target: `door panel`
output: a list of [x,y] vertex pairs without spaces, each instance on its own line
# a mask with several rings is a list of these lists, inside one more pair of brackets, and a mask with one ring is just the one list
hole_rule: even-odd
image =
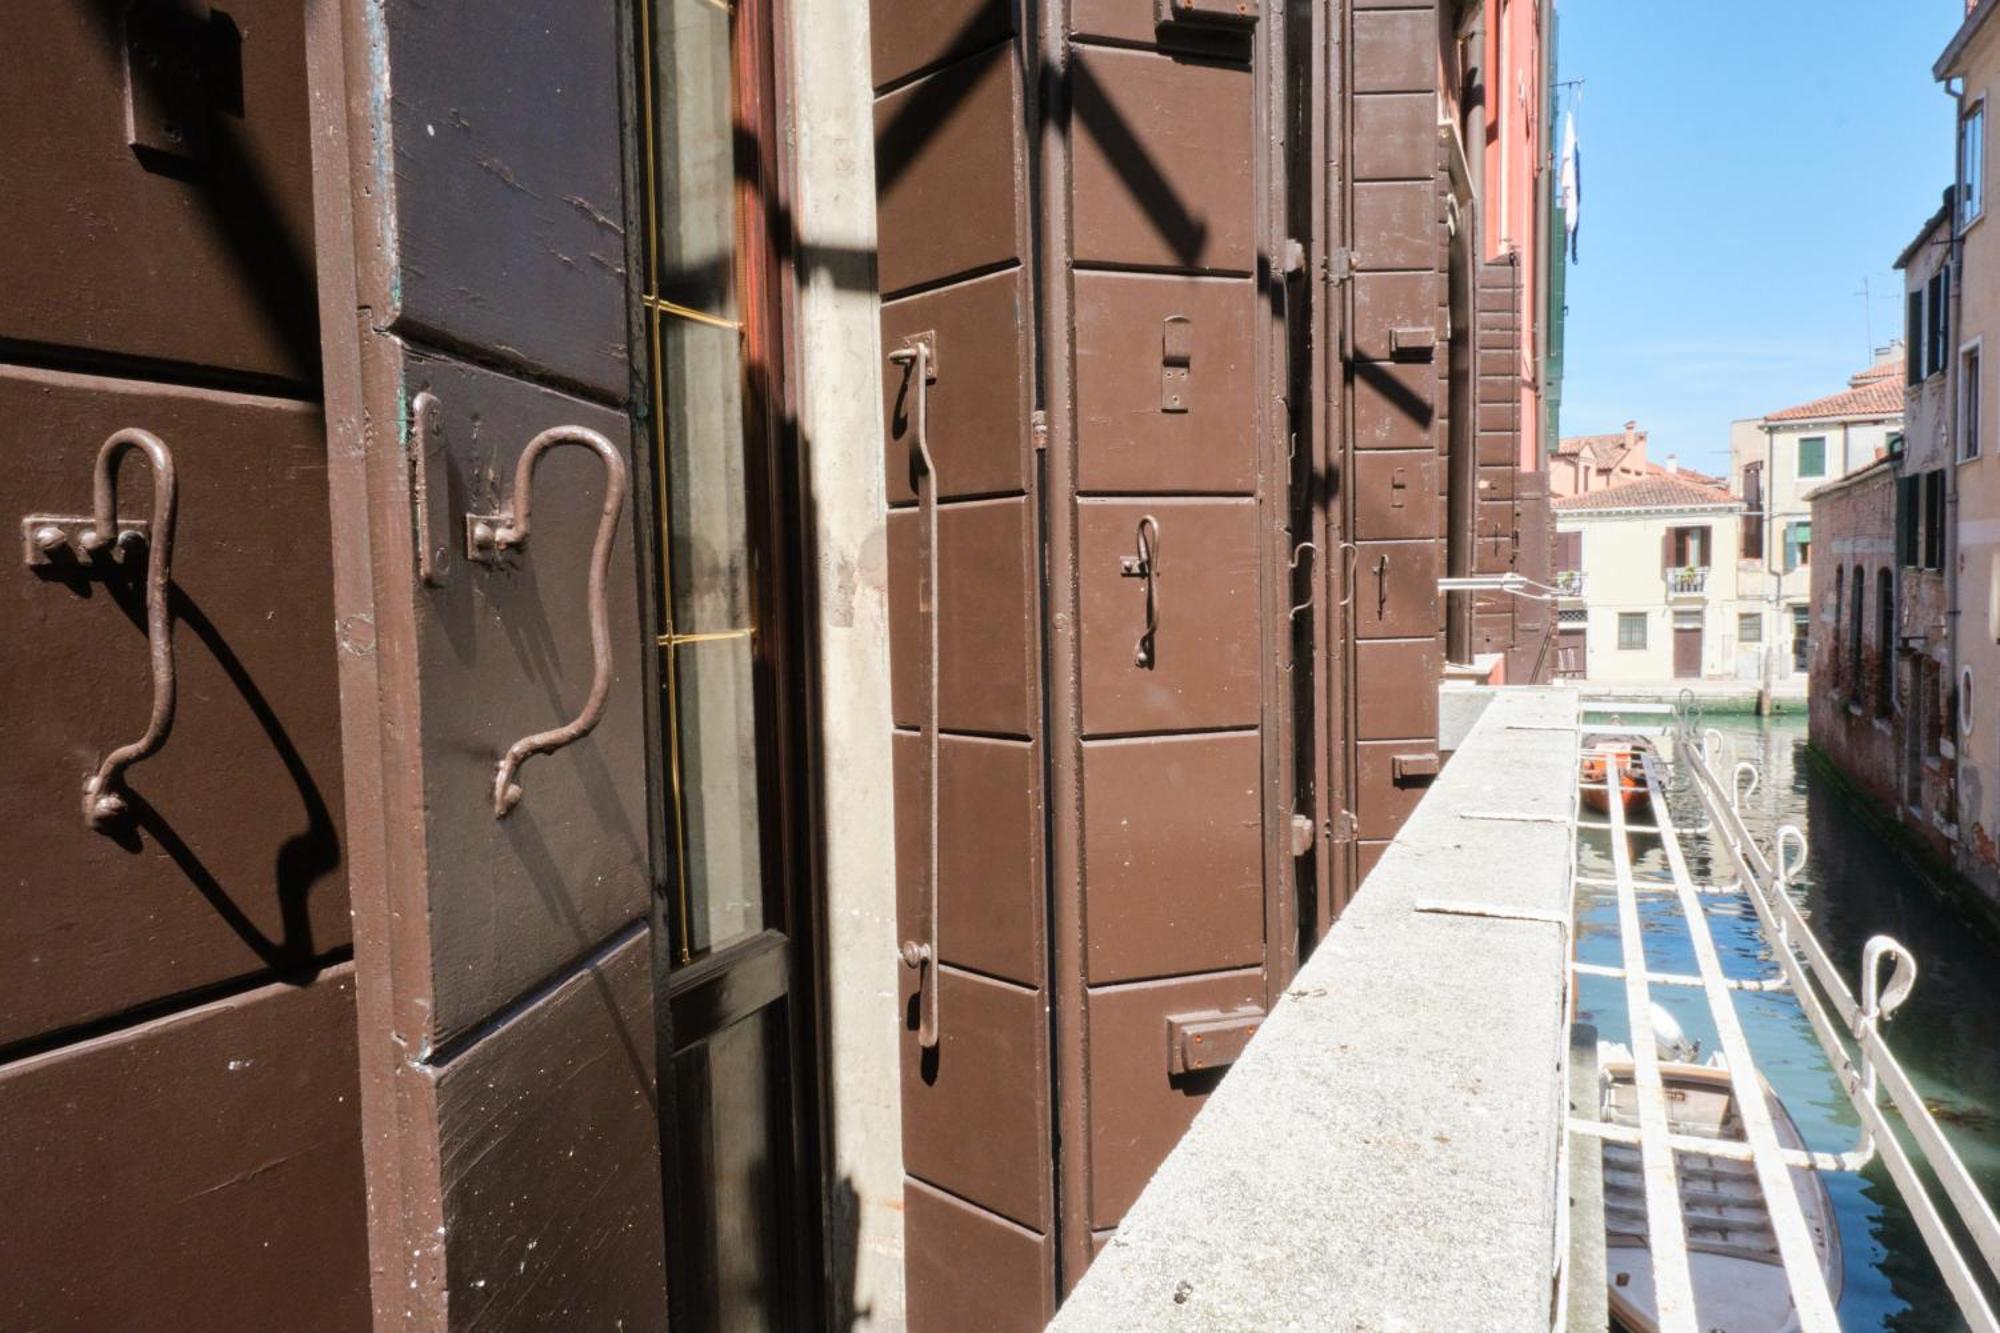
[[[85,351],[90,355],[178,363],[311,384],[319,375],[302,7],[294,0],[231,0],[225,7],[41,2],[0,5],[0,46],[9,56],[0,89],[0,117],[18,151],[0,195],[0,292],[0,340]],[[139,55],[141,124],[128,121],[128,30]]]
[[1443,623],[1437,581],[1441,575],[1442,558],[1437,541],[1368,543],[1361,546],[1357,562],[1353,611],[1358,638],[1410,638],[1435,635]]
[[1084,747],[1085,875],[1091,889],[1086,910],[1088,978],[1091,985],[1261,963],[1264,953],[1263,843],[1260,810],[1261,744],[1257,734],[1167,737],[1090,743]]
[[[1032,311],[1024,271],[1014,269],[882,305],[882,344],[885,351],[901,348],[912,335],[930,333],[935,358],[925,393],[929,446],[937,474],[937,496],[950,499],[1024,491],[1027,487],[1030,393],[1026,343]],[[887,493],[890,504],[915,504],[920,457],[916,444],[914,366],[887,365],[883,377]]]
[[1354,344],[1356,355],[1382,361],[1397,360],[1428,363],[1440,356],[1438,330],[1442,289],[1435,273],[1365,273],[1355,276]]
[[[1031,515],[1023,499],[1007,499],[946,505],[938,513],[940,587],[939,634],[939,716],[942,729],[1024,737],[1033,732],[1034,638],[1028,616],[1032,583]],[[927,627],[917,596],[924,559],[916,511],[895,510],[887,518],[890,571],[889,604],[893,710],[898,727],[917,727],[924,719],[927,683],[921,675]]]
[[[353,873],[362,1104],[376,1321],[429,1329],[577,1324],[663,1329],[667,1314],[654,1030],[652,796],[654,645],[643,632],[627,394],[637,304],[627,269],[622,93],[634,80],[632,39],[613,0],[492,7],[459,0],[386,7],[351,1],[308,7],[323,309],[377,315],[327,319],[329,462],[336,541],[336,620],[360,641],[339,655],[348,740],[349,809],[370,811],[366,862]],[[521,477],[514,467],[540,431],[578,431],[556,438]]]
[[[555,752],[530,759],[521,771],[522,803],[502,821],[492,815],[493,759],[521,737],[562,726],[577,715],[591,686],[589,567],[606,486],[604,464],[589,449],[571,446],[546,452],[533,474],[533,538],[519,554],[492,571],[465,559],[461,523],[442,587],[422,589],[415,606],[425,672],[424,733],[429,855],[436,869],[425,899],[436,1001],[427,1025],[430,1041],[444,1042],[645,912],[649,900],[640,632],[636,597],[613,594],[606,600],[614,669],[604,718],[590,734]],[[552,426],[584,425],[625,446],[629,432],[623,415],[517,380],[447,360],[412,357],[404,375],[406,401],[427,390],[440,404],[435,448],[455,515],[496,512],[512,492],[514,464],[529,439]],[[627,510],[612,548],[609,588],[634,587],[633,519]]]
[[84,1330],[153,1328],[182,1315],[208,1330],[249,1333],[275,1328],[350,1333],[369,1324],[368,1271],[355,1065],[354,988],[351,965],[342,965],[309,987],[269,986],[0,1068],[0,1123],[7,1125],[8,1149],[0,1158],[0,1246],[8,1274],[0,1289],[0,1323],[10,1328]]
[[1170,1019],[1251,1011],[1261,1016],[1266,984],[1262,968],[1217,976],[1152,982],[1092,990],[1088,1001],[1092,1036],[1088,1072],[1092,1115],[1091,1164],[1091,1225],[1098,1228],[1115,1226],[1200,1109],[1227,1066],[1176,1075],[1170,1067]]
[[1429,363],[1354,362],[1354,446],[1357,452],[1373,449],[1402,449],[1435,448],[1434,427],[1438,417],[1434,404],[1437,370]]
[[[939,968],[941,1037],[933,1053],[919,1049],[915,1022],[906,1023],[902,1077],[905,1171],[1045,1236],[1052,1224],[1048,1178],[1050,1163],[1048,1017],[1041,993],[947,967]],[[899,968],[902,1005],[914,1010],[917,1000],[915,970]]]
[[[1,617],[15,636],[19,667],[8,672],[10,702],[0,713],[0,746],[11,758],[0,778],[0,803],[15,824],[7,862],[17,890],[0,899],[0,935],[15,951],[0,969],[0,1047],[229,979],[308,968],[349,941],[323,419],[317,405],[46,371],[0,369],[0,512],[17,525],[24,514],[88,515],[97,450],[114,431],[134,425],[158,434],[173,456],[180,500],[170,559],[177,712],[165,745],[124,773],[130,820],[102,833],[84,821],[80,786],[104,755],[144,733],[153,698],[148,678],[143,554],[124,563],[60,557],[39,570],[15,565]],[[118,474],[118,515],[149,517],[153,484],[143,456],[127,456]]]
[[911,1248],[905,1277],[907,1326],[915,1330],[991,1330],[995,1333],[1037,1333],[1054,1314],[1054,1247],[1049,1238],[1016,1225],[912,1178],[904,1190],[906,1224],[911,1235],[924,1237],[923,1245]]
[[650,945],[644,927],[635,927],[549,994],[446,1064],[424,1069],[434,1089],[442,1164],[445,1266],[452,1283],[451,1322],[454,1327],[662,1327],[664,1291]]
[[[1353,188],[1354,227],[1359,234],[1371,237],[1370,248],[1356,257],[1357,266],[1366,271],[1430,269],[1436,261],[1433,224],[1439,204],[1435,185],[1430,180],[1357,182]],[[1416,9],[1408,13],[1435,29],[1434,11]]]
[[1427,738],[1358,742],[1357,747],[1357,820],[1361,839],[1392,839],[1429,789],[1438,761],[1434,738]]
[[875,108],[879,290],[886,296],[920,284],[1004,263],[1024,255],[1020,189],[1025,162],[1019,89],[1012,45],[953,65],[879,99]]
[[873,84],[877,89],[915,72],[981,50],[1005,39],[1013,33],[1013,7],[1003,0],[879,0],[870,27]]
[[1443,658],[1435,639],[1397,641],[1368,641],[1357,645],[1357,675],[1366,687],[1357,714],[1357,736],[1362,740],[1413,738],[1432,738],[1437,734],[1438,696],[1434,683],[1442,678]]
[[1111,263],[1247,273],[1255,266],[1256,248],[1252,185],[1252,76],[1247,66],[1204,63],[1147,52],[1078,47],[1071,65],[1073,121],[1080,132],[1071,136],[1074,261],[1078,263]]
[[[940,797],[940,951],[945,962],[1038,988],[1045,974],[1043,889],[1039,875],[1039,753],[1031,742],[947,735],[940,742],[943,770]],[[900,732],[894,738],[899,939],[919,938],[927,862],[927,745],[920,733]]]
[[1353,177],[1358,180],[1411,179],[1413,162],[1425,164],[1425,175],[1435,158],[1438,132],[1436,93],[1427,91],[1422,93],[1360,96],[1352,100]]
[[1250,372],[1255,289],[1249,280],[1207,280],[1107,273],[1079,273],[1075,281],[1078,486],[1082,491],[1254,493],[1257,473],[1255,380]]
[[[1147,503],[1088,501],[1078,504],[1084,733],[1090,735],[1257,725],[1261,715],[1257,506],[1249,501],[1164,499]],[[1137,664],[1137,646],[1147,627],[1148,579],[1126,574],[1122,561],[1138,554],[1140,521],[1151,515],[1157,523],[1152,602],[1156,617],[1149,667]]]
[[1356,538],[1362,541],[1433,538],[1441,529],[1440,457],[1432,450],[1401,452],[1373,451],[1357,452],[1353,467],[1356,513]]
[[623,397],[630,381],[618,70],[623,60],[615,0],[517,0],[500,22],[482,5],[383,5],[384,44],[395,60],[395,93],[386,104],[396,172],[392,201],[399,283],[392,294],[397,329],[549,375],[610,396]]

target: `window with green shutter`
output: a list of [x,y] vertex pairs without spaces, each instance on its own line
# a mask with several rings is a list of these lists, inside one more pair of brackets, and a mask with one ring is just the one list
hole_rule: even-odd
[[1801,478],[1817,478],[1826,476],[1826,437],[1803,437],[1798,444],[1798,458],[1797,475]]

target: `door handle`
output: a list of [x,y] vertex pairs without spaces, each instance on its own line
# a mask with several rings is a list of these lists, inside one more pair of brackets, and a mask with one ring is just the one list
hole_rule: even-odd
[[540,457],[551,447],[566,443],[589,447],[604,461],[607,483],[592,553],[587,598],[593,658],[593,678],[589,695],[578,716],[563,726],[522,737],[510,746],[498,763],[493,790],[494,817],[503,819],[521,801],[524,792],[516,779],[521,765],[533,755],[553,752],[588,734],[600,720],[611,685],[611,651],[607,596],[611,552],[628,484],[628,466],[620,450],[604,435],[580,426],[560,426],[543,431],[531,439],[516,464],[511,505],[505,502],[495,513],[465,515],[467,558],[491,568],[499,566],[508,551],[525,546],[530,534],[533,471]]
[[1378,557],[1374,571],[1377,584],[1377,607],[1376,614],[1378,618],[1385,614],[1389,596],[1387,581],[1389,565],[1389,557],[1384,554]]
[[924,578],[919,600],[926,620],[926,697],[923,730],[927,753],[926,778],[927,829],[924,939],[905,939],[898,952],[903,964],[919,971],[919,1047],[936,1048],[940,1039],[941,1001],[939,980],[941,840],[940,805],[940,551],[937,521],[937,474],[928,439],[928,386],[934,375],[935,340],[931,333],[910,336],[905,346],[888,355],[891,363],[909,367],[913,389],[913,444],[919,466],[917,490],[919,522],[924,534],[925,557]]
[[[170,734],[176,708],[177,686],[169,595],[171,557],[177,511],[177,477],[171,452],[155,434],[134,427],[113,432],[99,448],[93,471],[93,512],[89,517],[32,514],[23,519],[27,564],[32,568],[49,568],[62,558],[82,562],[102,557],[121,563],[135,542],[147,545],[146,608],[152,700],[148,725],[139,739],[108,752],[83,785],[82,809],[88,826],[102,831],[126,812],[128,804],[118,791],[126,769],[157,752]],[[151,523],[116,518],[116,469],[125,454],[136,448],[145,455],[155,474]]]
[[1161,544],[1159,523],[1155,516],[1147,513],[1138,520],[1135,537],[1136,554],[1120,557],[1120,572],[1122,577],[1142,579],[1144,584],[1144,627],[1135,644],[1134,665],[1143,669],[1152,669],[1156,664],[1156,637],[1159,620],[1158,568]]

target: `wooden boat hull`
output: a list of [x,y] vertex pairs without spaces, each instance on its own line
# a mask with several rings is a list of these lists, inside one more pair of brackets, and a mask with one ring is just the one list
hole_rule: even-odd
[[[1677,1155],[1691,1274],[1701,1328],[1741,1333],[1787,1333],[1800,1327],[1752,1163],[1693,1154]],[[1614,1324],[1635,1333],[1657,1333],[1651,1254],[1646,1242],[1643,1188],[1637,1146],[1604,1144],[1607,1279]],[[1670,1126],[1677,1133],[1742,1140],[1728,1070],[1719,1066],[1661,1062],[1659,1071],[1668,1096]],[[1837,1304],[1842,1287],[1844,1261],[1836,1217],[1820,1172],[1794,1167],[1790,1173],[1831,1295]],[[1637,1124],[1632,1068],[1628,1057],[1604,1061],[1604,1117],[1616,1123]],[[1803,1139],[1784,1105],[1760,1078],[1779,1142],[1787,1148],[1803,1148]]]
[[[1646,804],[1647,796],[1642,767],[1633,750],[1614,751],[1617,761],[1618,787],[1622,803],[1627,814],[1636,813]],[[1586,753],[1580,771],[1582,786],[1581,799],[1584,807],[1601,814],[1609,814],[1610,785],[1606,779],[1606,766],[1604,757]]]

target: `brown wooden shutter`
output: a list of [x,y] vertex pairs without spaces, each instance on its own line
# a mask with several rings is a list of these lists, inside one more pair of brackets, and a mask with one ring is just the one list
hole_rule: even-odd
[[[649,659],[640,625],[633,484],[612,504],[619,474],[644,487],[646,470],[631,468],[628,417],[631,331],[621,105],[631,51],[614,0],[526,0],[499,7],[452,0],[420,6],[332,0],[309,8],[315,170],[333,503],[360,1023],[361,1089],[377,1324],[428,1330],[480,1326],[664,1329],[666,1310],[652,965]],[[603,712],[594,731],[526,758],[512,810],[496,814],[496,761],[521,741],[577,720],[593,695],[596,637],[608,646]],[[471,543],[474,515],[496,529],[526,518],[532,485],[532,527],[508,550]],[[532,439],[552,429],[566,432],[518,482],[514,469]],[[602,520],[616,524],[601,565]]]
[[1557,553],[1558,570],[1565,572],[1574,572],[1581,569],[1582,531],[1564,531],[1557,534]]

